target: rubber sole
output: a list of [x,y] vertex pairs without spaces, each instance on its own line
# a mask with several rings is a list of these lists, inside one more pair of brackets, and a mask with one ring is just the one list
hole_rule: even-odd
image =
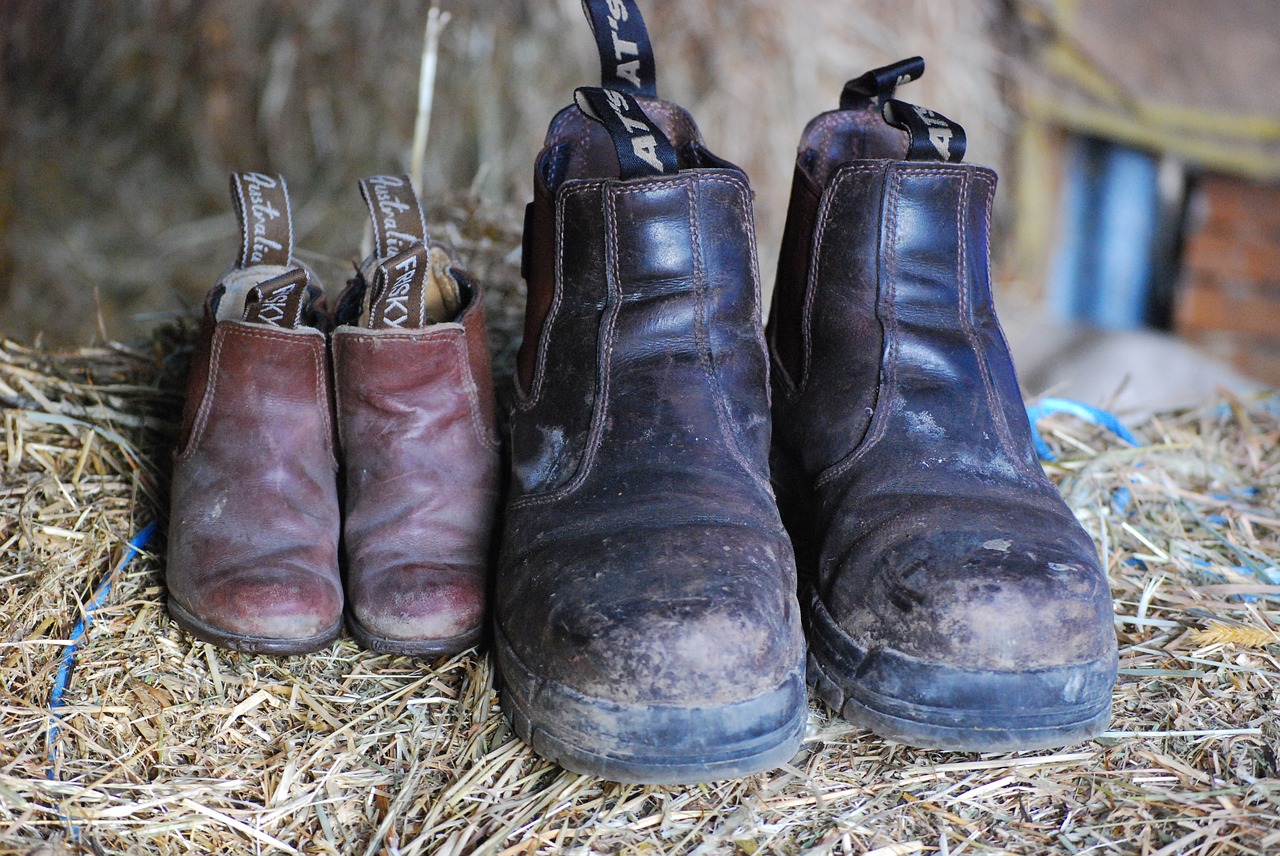
[[467,633],[442,639],[407,640],[381,636],[368,630],[348,611],[346,615],[346,625],[350,633],[360,646],[368,650],[378,653],[418,657],[456,654],[478,645],[484,639],[484,629],[482,625]]
[[801,746],[808,710],[803,675],[798,667],[778,688],[754,698],[723,705],[700,707],[665,705],[625,705],[586,695],[569,686],[537,678],[516,656],[499,628],[493,641],[501,678],[500,705],[513,730],[540,755],[568,770],[617,782],[660,785],[689,784],[741,777],[777,768],[795,756]]
[[344,624],[341,617],[332,627],[315,636],[298,638],[264,637],[232,633],[203,621],[192,614],[170,596],[167,600],[167,608],[174,621],[192,636],[220,647],[242,652],[285,656],[290,655],[312,653],[332,642],[340,636]]
[[812,590],[804,604],[809,643],[808,680],[818,696],[845,719],[890,740],[922,748],[977,752],[1001,752],[1062,747],[1093,738],[1105,730],[1110,719],[1111,695],[1117,668],[1114,654],[1096,661],[1043,670],[1010,671],[968,670],[920,661],[886,649],[865,652],[844,636]]

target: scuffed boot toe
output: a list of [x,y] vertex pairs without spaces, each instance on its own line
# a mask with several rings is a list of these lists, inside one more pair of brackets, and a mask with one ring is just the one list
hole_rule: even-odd
[[272,654],[299,654],[314,651],[333,641],[342,630],[343,593],[329,580],[305,569],[282,567],[221,575],[217,583],[200,589],[195,600],[185,604],[172,592],[169,601],[170,613],[179,625],[198,638],[233,650]]
[[[615,780],[659,783],[738,776],[786,762],[796,752],[806,716],[804,678],[797,653],[803,648],[788,590],[763,584],[757,561],[777,561],[778,549],[761,544],[727,546],[733,535],[701,529],[680,534],[607,540],[596,549],[577,544],[530,557],[542,570],[528,573],[529,588],[515,597],[523,606],[498,627],[495,644],[504,680],[504,699],[517,729],[541,753],[571,769]],[[625,584],[627,565],[647,579],[645,588]],[[723,560],[726,553],[735,554],[739,562]]]
[[1107,724],[1117,656],[1105,579],[1092,556],[1068,544],[1025,542],[982,528],[958,532],[914,533],[903,542],[880,549],[870,569],[847,571],[844,578],[869,581],[857,590],[830,586],[810,594],[810,678],[821,696],[844,716],[883,735],[917,746],[976,751],[993,751],[1058,746],[1096,736]]
[[376,652],[417,656],[456,653],[477,645],[483,634],[485,591],[483,576],[469,569],[450,569],[406,565],[392,568],[362,581],[361,588],[352,591],[348,606],[348,628],[361,645]]

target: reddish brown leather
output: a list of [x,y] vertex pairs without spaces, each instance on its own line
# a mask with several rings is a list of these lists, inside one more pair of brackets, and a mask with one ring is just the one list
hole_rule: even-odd
[[338,563],[339,511],[325,335],[313,328],[286,330],[236,321],[213,322],[217,289],[206,308],[203,337],[188,389],[189,424],[174,467],[167,576],[172,611],[182,624],[202,638],[235,648],[286,653],[319,645],[340,633],[343,600]]
[[214,320],[216,307],[224,291],[223,286],[216,286],[206,297],[202,319],[192,356],[178,444],[179,449],[186,448],[209,379],[210,359],[214,334],[216,327]]
[[438,324],[414,331],[340,327],[332,334],[339,431],[346,473],[345,546],[349,620],[357,637],[377,648],[413,654],[453,650],[473,645],[483,625],[491,534],[498,497],[498,444],[481,294],[473,283],[473,297],[457,323]]

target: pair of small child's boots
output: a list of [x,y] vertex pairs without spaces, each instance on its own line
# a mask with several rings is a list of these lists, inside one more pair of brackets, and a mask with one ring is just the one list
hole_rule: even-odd
[[[872,71],[846,85],[839,109],[816,116],[802,136],[768,328],[762,328],[750,187],[742,171],[708,151],[690,115],[656,95],[653,56],[634,0],[586,0],[602,58],[603,80],[554,117],[537,164],[523,242],[528,305],[510,412],[510,473],[492,621],[504,713],[534,749],[571,769],[629,782],[689,782],[747,774],[785,763],[800,746],[807,709],[805,678],[840,714],[894,740],[930,747],[987,751],[1061,745],[1097,734],[1107,723],[1117,659],[1108,586],[1094,546],[1036,462],[1012,364],[991,304],[987,245],[995,174],[963,163],[963,129],[937,114],[894,99],[895,89],[923,72],[919,58]],[[379,247],[339,306],[331,339],[337,410],[330,408],[323,314],[284,237],[257,213],[285,203],[263,193],[272,180],[241,176],[243,257],[212,294],[195,366],[175,481],[169,576],[173,614],[194,633],[229,646],[281,652],[317,647],[338,633],[341,607],[337,458],[345,463],[346,606],[354,635],[382,651],[449,651],[476,638],[484,563],[497,479],[487,361],[476,285],[432,258],[419,223],[407,232],[388,187],[366,182]],[[435,282],[445,313],[387,303],[403,282]],[[408,314],[414,329],[385,328]]]
[[407,176],[376,176],[359,182],[374,224],[374,248],[330,315],[310,271],[293,257],[290,212],[284,179],[273,175],[237,172],[230,183],[242,234],[240,255],[208,295],[193,363],[173,480],[167,575],[170,611],[177,622],[201,639],[239,650],[287,655],[314,650],[338,637],[344,622],[360,643],[376,651],[409,654],[451,653],[474,645],[482,635],[492,526],[498,494],[498,449],[491,375],[480,290],[428,237],[419,203]]

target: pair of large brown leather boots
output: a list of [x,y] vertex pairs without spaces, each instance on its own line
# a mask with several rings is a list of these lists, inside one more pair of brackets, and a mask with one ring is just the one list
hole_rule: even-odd
[[815,117],[802,135],[768,331],[763,330],[749,187],[743,172],[709,152],[687,112],[657,97],[652,53],[633,0],[587,0],[604,70],[601,88],[585,88],[552,122],[537,164],[524,237],[529,306],[510,422],[511,483],[497,578],[494,645],[503,683],[502,707],[522,737],[567,768],[629,782],[685,782],[741,775],[783,764],[799,749],[806,717],[805,670],[819,695],[843,716],[888,737],[923,747],[999,750],[1057,746],[1096,735],[1107,723],[1117,655],[1108,586],[1095,547],[1039,466],[1007,347],[991,306],[987,240],[995,175],[961,162],[965,138],[958,124],[893,98],[896,87],[923,72],[919,58],[871,72],[847,85],[839,109]]
[[238,650],[286,655],[314,650],[336,639],[345,623],[360,643],[376,651],[419,655],[463,651],[483,634],[492,524],[498,496],[498,449],[491,375],[480,289],[428,239],[419,203],[406,176],[374,176],[359,183],[373,219],[374,248],[330,315],[311,273],[293,257],[289,204],[283,177],[239,172],[230,181],[241,230],[241,254],[207,296],[173,473],[167,571],[170,614],[198,638]]

